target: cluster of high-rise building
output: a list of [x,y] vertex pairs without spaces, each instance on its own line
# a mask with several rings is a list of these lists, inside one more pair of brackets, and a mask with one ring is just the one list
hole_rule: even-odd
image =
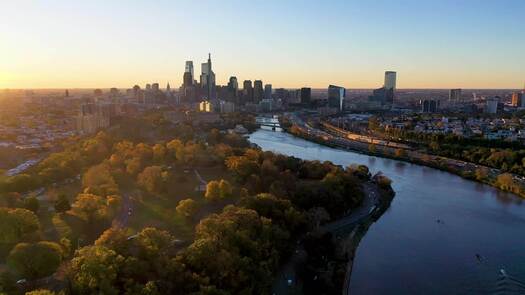
[[[275,91],[280,95],[274,96],[273,89],[271,84],[263,84],[263,80],[244,80],[241,87],[240,83],[236,76],[231,76],[226,86],[217,85],[215,75],[212,68],[211,54],[206,63],[202,63],[200,79],[197,81],[194,74],[193,61],[186,61],[183,79],[179,94],[180,102],[192,104],[199,104],[199,110],[204,109],[200,107],[202,101],[208,101],[211,107],[203,108],[207,110],[219,110],[229,111],[237,107],[244,107],[250,110],[263,109],[272,109],[288,99],[293,100],[293,103],[299,103],[305,100],[311,100],[304,94],[289,94],[287,90],[281,89]],[[295,101],[297,96],[300,102]]]

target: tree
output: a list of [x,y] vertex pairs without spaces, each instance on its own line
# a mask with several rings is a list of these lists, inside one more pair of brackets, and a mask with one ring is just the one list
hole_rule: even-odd
[[60,245],[53,242],[42,241],[34,244],[24,243],[18,243],[11,251],[7,259],[8,265],[14,269],[20,276],[29,280],[32,280],[44,277],[53,274],[61,263],[62,253]]
[[227,181],[223,179],[221,179],[219,183],[220,194],[220,198],[223,199],[229,198],[232,197],[233,191],[233,189],[230,183]]
[[221,195],[221,191],[219,182],[214,180],[209,182],[208,183],[206,188],[205,197],[206,199],[210,201],[214,201],[220,199]]
[[196,213],[197,209],[197,203],[193,200],[188,198],[188,199],[181,200],[178,204],[176,208],[176,211],[180,214],[188,218],[192,216]]
[[21,194],[17,192],[10,192],[8,193],[0,194],[0,207],[7,207],[11,208],[20,207],[22,206],[21,201]]
[[74,293],[79,294],[101,294],[116,295],[120,293],[117,283],[119,273],[124,265],[124,257],[109,249],[103,246],[86,246],[77,251],[75,256],[71,261],[70,272],[70,276],[73,286]]
[[26,209],[19,208],[13,209],[4,208],[0,208],[0,233],[2,233],[0,236],[0,243],[16,243],[25,237],[38,231],[40,227],[39,221],[37,216],[33,212]]
[[107,248],[115,251],[120,254],[127,253],[130,242],[128,239],[134,233],[128,228],[111,227],[104,231],[94,243],[97,246],[103,246]]
[[145,168],[143,172],[138,175],[137,180],[138,184],[146,190],[151,193],[158,193],[164,191],[165,184],[167,181],[169,176],[167,172],[162,170],[162,167],[158,166],[151,166]]
[[131,175],[135,176],[136,175],[141,171],[142,167],[142,162],[140,158],[136,157],[135,157],[125,161],[126,165],[126,172]]
[[139,256],[147,260],[153,260],[162,256],[165,250],[172,246],[175,241],[175,239],[169,232],[151,227],[147,227],[142,230],[133,241],[135,246],[139,249]]
[[157,163],[161,163],[164,161],[166,153],[166,149],[164,145],[160,144],[155,144],[152,149],[153,156],[153,160]]
[[72,214],[84,220],[87,224],[91,224],[97,222],[103,221],[108,219],[109,215],[108,207],[106,201],[106,199],[96,195],[90,194],[79,194],[74,202],[70,211]]
[[316,228],[318,228],[321,224],[330,220],[330,216],[326,209],[322,207],[316,207],[309,209],[307,212],[307,216],[308,218],[315,227]]
[[254,210],[232,206],[226,206],[221,214],[213,214],[201,221],[196,228],[195,240],[186,250],[182,258],[189,269],[204,277],[208,280],[207,286],[217,288],[213,294],[241,294],[268,293],[268,287],[279,262],[279,252],[287,243],[288,235],[272,223],[268,218],[262,217]]
[[398,148],[397,150],[396,148],[394,155],[396,156],[394,157],[402,158],[406,157],[406,151],[402,149]]
[[109,165],[105,164],[99,164],[88,169],[84,175],[82,181],[84,189],[84,192],[98,195],[105,196],[113,194],[118,194],[118,186],[116,182],[111,174]]
[[68,197],[64,194],[59,194],[54,204],[55,211],[59,213],[63,213],[70,210],[71,208],[71,206]]
[[179,155],[180,151],[184,148],[184,144],[179,140],[178,139],[174,139],[166,144],[167,152],[169,156],[173,161],[177,160],[181,160],[179,157]]
[[[251,175],[255,173],[259,172],[259,165],[256,161],[252,160],[246,156],[231,156],[226,159],[225,163],[228,169],[235,173],[237,177],[240,181],[244,181]],[[250,152],[251,157],[255,157],[254,152]]]
[[506,190],[512,191],[514,189],[515,185],[512,174],[508,173],[504,173],[499,175],[498,174],[496,182],[501,189]]
[[37,214],[40,207],[39,200],[34,196],[28,196],[30,197],[26,197],[24,201],[24,208],[29,210]]
[[373,154],[375,154],[377,150],[376,145],[374,144],[369,144],[368,147],[368,151]]
[[475,176],[478,181],[482,181],[486,179],[487,178],[489,173],[488,169],[484,167],[480,167],[475,170]]

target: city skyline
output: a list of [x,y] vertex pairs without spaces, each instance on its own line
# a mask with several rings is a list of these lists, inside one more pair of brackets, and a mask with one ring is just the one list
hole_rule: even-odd
[[157,1],[151,7],[145,2],[128,3],[123,1],[82,3],[71,3],[61,0],[46,4],[27,1],[0,4],[0,16],[8,24],[0,29],[0,36],[5,43],[0,50],[0,88],[128,88],[156,81],[163,85],[167,82],[176,87],[182,84],[184,63],[190,59],[197,65],[205,61],[208,52],[212,52],[217,85],[226,85],[230,76],[236,76],[240,81],[261,79],[275,88],[299,88],[303,87],[324,88],[331,84],[351,89],[372,89],[381,86],[384,72],[390,70],[398,72],[398,89],[428,88],[433,89],[461,88],[466,89],[522,89],[525,78],[525,60],[520,50],[525,47],[520,21],[525,2],[508,0],[503,3],[479,3],[475,1],[423,3],[405,0],[403,5],[383,1],[365,3],[334,1],[324,4],[297,1],[244,3],[239,1],[229,1],[220,4],[207,1],[192,4]]

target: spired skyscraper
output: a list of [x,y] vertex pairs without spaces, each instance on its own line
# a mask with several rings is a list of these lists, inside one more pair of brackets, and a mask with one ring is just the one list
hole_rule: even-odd
[[209,57],[207,62],[206,63],[202,63],[201,67],[202,73],[200,77],[200,82],[202,90],[205,92],[206,98],[207,99],[209,100],[214,98],[215,88],[216,83],[215,82],[215,75],[212,69],[211,54],[209,54]]

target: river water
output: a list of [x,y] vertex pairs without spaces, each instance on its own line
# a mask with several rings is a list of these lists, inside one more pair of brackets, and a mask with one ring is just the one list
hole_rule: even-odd
[[339,165],[364,164],[373,172],[381,171],[393,180],[393,185],[396,195],[389,210],[371,227],[359,245],[350,282],[351,295],[362,294],[525,294],[525,201],[512,194],[502,192],[489,186],[470,181],[449,173],[422,166],[325,147],[285,133],[259,129],[248,138],[263,149],[310,160],[327,160]]

